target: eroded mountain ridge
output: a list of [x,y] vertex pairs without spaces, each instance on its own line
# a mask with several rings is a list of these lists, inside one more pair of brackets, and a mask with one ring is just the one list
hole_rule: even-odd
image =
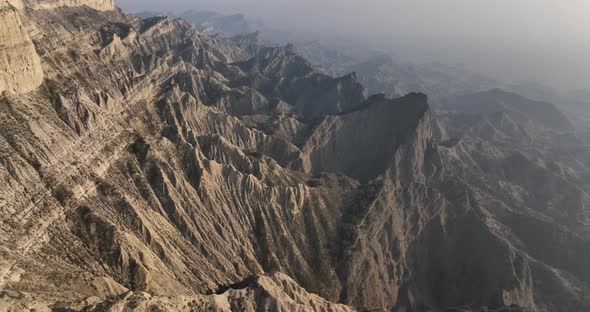
[[[290,47],[265,47],[243,37],[230,39],[201,33],[187,21],[164,18],[137,19],[114,8],[112,1],[3,1],[0,15],[10,30],[0,33],[0,49],[7,50],[6,79],[0,81],[0,157],[0,268],[1,306],[10,310],[64,308],[93,311],[136,309],[201,310],[343,310],[443,311],[450,308],[555,311],[583,310],[588,307],[587,287],[590,277],[582,261],[590,251],[584,228],[586,189],[563,184],[573,202],[539,196],[518,200],[524,191],[514,190],[516,183],[526,190],[528,184],[515,174],[508,197],[495,189],[482,163],[492,163],[514,174],[510,167],[537,172],[550,187],[566,177],[529,161],[525,156],[505,163],[500,143],[475,132],[457,142],[449,139],[453,132],[472,128],[472,124],[441,118],[434,129],[426,95],[414,93],[394,100],[379,95],[368,97],[355,74],[335,78],[320,73]],[[566,258],[556,258],[538,246],[534,235],[545,235],[557,253],[568,253]],[[571,211],[555,211],[554,206],[532,213],[527,207],[549,201],[573,207]],[[488,120],[496,129],[511,130],[506,118]],[[481,143],[494,152],[494,161],[476,154]]]

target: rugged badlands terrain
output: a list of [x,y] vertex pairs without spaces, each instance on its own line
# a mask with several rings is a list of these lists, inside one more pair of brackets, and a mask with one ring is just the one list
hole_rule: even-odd
[[590,160],[587,145],[577,138],[569,122],[548,103],[535,102],[497,90],[445,100],[443,113],[432,114],[425,94],[412,93],[398,99],[367,95],[354,73],[336,78],[319,73],[290,47],[261,47],[252,35],[228,39],[201,33],[188,22],[163,18],[137,19],[117,10],[109,0],[0,1],[0,260],[0,311],[409,311],[528,311],[551,312],[590,311],[590,247],[589,214]]

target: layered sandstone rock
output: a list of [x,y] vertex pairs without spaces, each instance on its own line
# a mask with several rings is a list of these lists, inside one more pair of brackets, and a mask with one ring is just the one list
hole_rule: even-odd
[[[269,275],[253,276],[220,291],[216,294],[167,297],[156,296],[143,292],[134,292],[126,291],[103,302],[98,298],[89,298],[76,304],[81,310],[87,312],[110,311],[116,312],[129,311],[188,311],[218,311],[222,312],[245,311],[266,311],[270,312],[279,311],[301,311],[336,312],[352,312],[356,310],[344,305],[332,303],[316,295],[309,293],[286,275],[279,273]],[[23,302],[17,299],[27,295],[16,293],[5,293],[0,301],[3,307],[10,311],[34,309],[38,311],[51,311],[50,307],[43,303]]]
[[115,5],[114,0],[24,0],[31,8],[38,9],[50,9],[62,7],[81,7],[85,6],[96,10],[103,11],[109,11],[115,9]]
[[0,1],[0,21],[2,21],[2,26],[0,30],[0,93],[6,91],[12,93],[24,93],[33,90],[39,86],[43,79],[43,71],[39,57],[27,32],[27,27],[23,22],[23,18],[17,9],[23,7],[21,2],[14,2]]

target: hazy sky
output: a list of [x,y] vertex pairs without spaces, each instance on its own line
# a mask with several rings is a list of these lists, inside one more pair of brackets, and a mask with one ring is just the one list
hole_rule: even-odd
[[268,25],[298,31],[312,31],[320,33],[331,33],[366,39],[380,47],[390,49],[406,59],[415,62],[438,61],[448,63],[462,63],[474,70],[506,80],[530,80],[545,81],[559,88],[574,88],[589,87],[590,65],[590,0],[264,0],[116,0],[119,6],[130,11],[137,11],[153,9],[179,11],[187,9],[214,10],[229,13],[243,13],[251,17],[260,18]]

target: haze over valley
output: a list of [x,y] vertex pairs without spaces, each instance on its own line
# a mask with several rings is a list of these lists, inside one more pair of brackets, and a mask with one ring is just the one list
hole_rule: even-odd
[[271,28],[306,34],[306,37],[339,38],[359,41],[376,49],[392,52],[407,62],[418,63],[437,62],[447,64],[461,64],[473,71],[513,83],[527,81],[540,82],[564,91],[587,87],[586,79],[590,74],[590,63],[587,59],[590,48],[590,4],[583,0],[576,0],[564,2],[547,0],[490,1],[482,0],[419,1],[397,0],[339,1],[333,0],[311,1],[240,0],[200,1],[180,0],[164,3],[154,0],[122,0],[119,5],[133,12],[145,11],[174,12],[179,13],[187,10],[214,11],[229,15],[239,13],[256,22],[260,22]]

